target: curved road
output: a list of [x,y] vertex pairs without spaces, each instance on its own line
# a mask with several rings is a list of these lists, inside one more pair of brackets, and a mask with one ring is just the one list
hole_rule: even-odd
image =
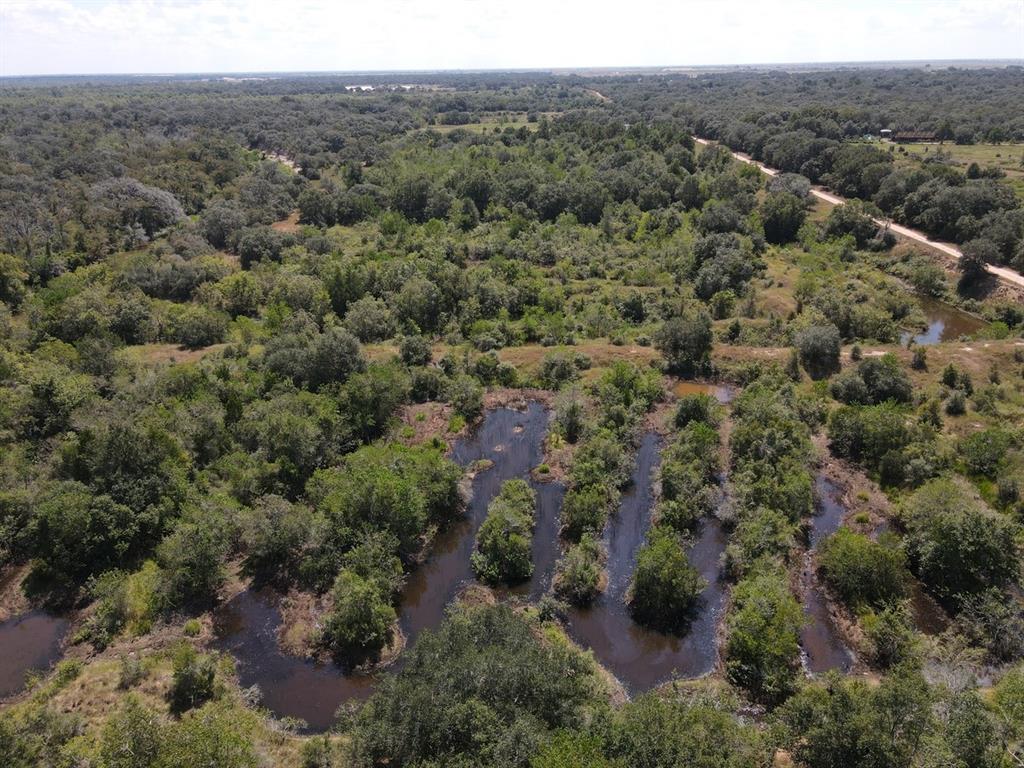
[[[886,228],[900,236],[924,244],[957,259],[963,257],[961,252],[955,245],[929,239],[925,234],[883,219],[873,219],[876,224]],[[991,265],[987,265],[986,270],[997,278],[1024,289],[1024,276],[1017,272],[1008,268]],[[732,156],[741,162],[755,166],[769,176],[776,176],[781,172],[769,167],[743,153],[731,152]],[[846,199],[818,188],[812,188],[811,193],[816,197],[835,206],[847,203]],[[694,140],[699,144],[708,145],[715,143],[695,136]]]

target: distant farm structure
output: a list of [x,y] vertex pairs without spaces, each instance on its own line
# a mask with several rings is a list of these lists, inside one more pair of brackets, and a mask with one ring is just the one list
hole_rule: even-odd
[[936,132],[920,132],[902,131],[896,133],[892,136],[892,140],[898,143],[922,143],[937,142],[938,138]]

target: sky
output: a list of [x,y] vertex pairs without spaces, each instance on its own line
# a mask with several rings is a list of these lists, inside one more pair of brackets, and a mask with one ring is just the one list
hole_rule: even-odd
[[701,65],[939,59],[1024,59],[1024,0],[618,0],[336,0],[332,3],[297,0],[0,0],[0,76],[39,74],[160,73],[552,68]]

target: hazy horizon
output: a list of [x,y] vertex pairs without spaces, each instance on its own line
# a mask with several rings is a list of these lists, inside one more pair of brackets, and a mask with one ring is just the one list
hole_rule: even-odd
[[805,66],[928,62],[1016,62],[1024,59],[1024,0],[862,0],[840,4],[792,0],[770,3],[742,0],[671,2],[664,0],[635,0],[627,9],[569,0],[558,5],[525,0],[513,8],[476,0],[441,0],[427,7],[407,0],[380,0],[372,4],[299,2],[285,8],[268,0],[163,1],[59,0],[4,0],[0,6],[0,76],[55,76],[247,74],[344,74],[406,72],[538,70],[543,71],[671,68]]

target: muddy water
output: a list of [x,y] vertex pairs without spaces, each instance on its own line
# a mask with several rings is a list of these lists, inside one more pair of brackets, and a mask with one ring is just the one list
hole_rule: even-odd
[[[505,480],[525,476],[541,462],[549,415],[541,404],[531,403],[525,411],[499,409],[489,412],[480,427],[453,447],[452,460],[465,468],[477,460],[491,460],[493,466],[477,473],[472,484],[472,496],[464,519],[437,537],[426,562],[412,572],[401,594],[398,623],[409,645],[422,629],[437,627],[460,588],[473,579],[470,563],[476,532],[486,515],[487,506]],[[244,687],[258,685],[263,695],[263,704],[278,716],[302,718],[315,730],[329,728],[339,705],[349,700],[363,700],[372,693],[377,678],[373,675],[345,674],[333,664],[319,664],[282,653],[275,641],[281,618],[274,593],[245,591],[221,608],[214,619],[219,648],[231,652],[237,660],[240,682]],[[548,589],[557,557],[558,516],[563,490],[558,483],[531,483],[539,496],[533,550],[535,568],[532,580],[509,592],[535,598]],[[401,656],[392,669],[403,664]]]
[[811,518],[811,527],[809,533],[809,549],[805,554],[801,578],[804,613],[808,620],[801,632],[801,642],[806,668],[812,673],[818,673],[833,669],[848,671],[852,667],[853,656],[842,641],[829,614],[827,601],[818,582],[813,563],[813,555],[823,541],[833,534],[841,526],[845,511],[839,500],[839,489],[822,475],[816,479],[816,494],[819,501],[817,514]]
[[925,330],[916,334],[906,332],[901,335],[901,343],[905,344],[912,338],[917,345],[933,345],[941,342],[957,340],[961,335],[973,335],[986,326],[984,321],[932,297],[920,297],[919,302],[927,321],[927,326]]
[[68,621],[39,610],[33,610],[0,622],[0,699],[18,692],[23,688],[28,671],[45,671],[60,657],[62,642],[68,627]]
[[[474,579],[469,560],[474,547],[476,532],[486,516],[488,503],[498,494],[503,481],[524,477],[542,461],[548,416],[542,404],[531,402],[526,411],[497,409],[488,413],[483,423],[472,435],[456,444],[451,455],[453,461],[465,468],[479,459],[493,461],[493,467],[477,474],[472,485],[472,495],[465,518],[440,536],[433,546],[429,560],[411,574],[401,597],[400,624],[408,638],[425,626],[435,626],[443,619],[445,609],[462,585]],[[528,583],[507,591],[512,593],[539,596],[550,582],[558,552],[557,538],[558,514],[564,489],[559,483],[530,483],[538,495],[533,542],[534,574]]]
[[324,730],[330,726],[339,705],[348,700],[363,700],[372,693],[375,678],[368,675],[346,675],[334,664],[319,664],[282,653],[277,644],[277,631],[281,621],[277,595],[268,589],[256,592],[245,590],[217,611],[214,622],[218,649],[232,653],[236,660],[239,679],[243,687],[258,686],[262,695],[262,704],[280,717],[300,718],[317,730]]
[[681,638],[662,634],[633,623],[624,599],[636,562],[636,557],[650,524],[654,501],[653,474],[659,462],[659,438],[648,432],[641,442],[630,488],[623,494],[619,511],[608,524],[605,537],[608,554],[608,589],[589,610],[573,609],[569,615],[569,633],[576,641],[593,651],[598,660],[618,678],[630,693],[647,690],[674,677],[695,677],[712,671],[717,661],[716,629],[724,603],[724,586],[720,579],[720,559],[727,541],[717,519],[706,520],[689,555],[690,561],[708,583],[702,595],[698,614],[686,635]]
[[722,385],[680,380],[673,385],[672,390],[677,397],[696,394],[706,394],[711,396],[718,400],[721,404],[726,404],[732,401],[735,395],[735,390],[730,385]]

